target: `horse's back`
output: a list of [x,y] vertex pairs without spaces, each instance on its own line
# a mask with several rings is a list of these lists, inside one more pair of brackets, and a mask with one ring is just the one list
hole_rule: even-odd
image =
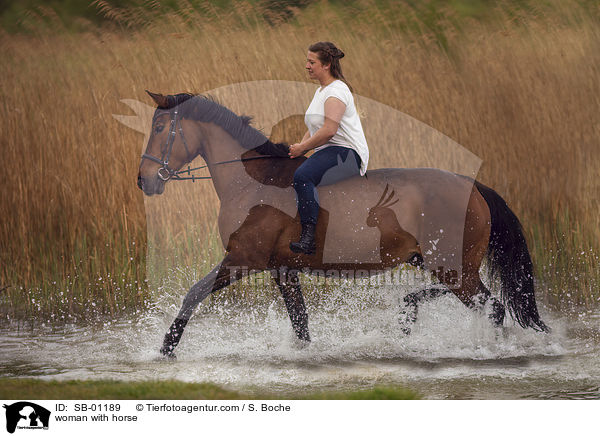
[[[473,181],[460,175],[432,168],[407,168],[395,169],[388,168],[368,171],[365,177],[354,177],[330,186],[322,186],[318,188],[320,206],[329,213],[326,246],[332,250],[330,257],[344,256],[346,260],[356,259],[360,262],[371,262],[380,257],[382,250],[382,234],[391,232],[411,234],[418,242],[428,267],[434,269],[441,267],[460,271],[460,264],[466,213],[473,186]],[[453,253],[456,263],[447,257]],[[375,212],[381,217],[378,221],[374,219]],[[339,241],[347,241],[342,245]]]

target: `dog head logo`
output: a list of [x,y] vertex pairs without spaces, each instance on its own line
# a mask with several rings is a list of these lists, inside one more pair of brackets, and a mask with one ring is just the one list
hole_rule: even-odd
[[17,428],[22,429],[48,429],[50,416],[51,412],[43,407],[31,402],[18,402],[11,405],[2,405],[6,410],[6,423],[8,433],[14,433]]

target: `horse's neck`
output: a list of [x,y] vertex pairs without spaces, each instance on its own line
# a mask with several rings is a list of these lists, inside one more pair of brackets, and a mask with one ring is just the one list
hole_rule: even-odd
[[[244,170],[242,162],[237,160],[241,159],[242,154],[248,151],[239,144],[239,142],[221,128],[213,124],[205,124],[204,127],[206,138],[204,149],[205,158],[217,194],[221,200],[231,197],[234,193],[239,191],[250,182],[248,177]],[[221,162],[235,161],[230,163],[221,163]]]

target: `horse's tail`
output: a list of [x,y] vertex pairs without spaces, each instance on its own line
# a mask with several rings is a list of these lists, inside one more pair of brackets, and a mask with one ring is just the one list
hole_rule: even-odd
[[518,219],[500,195],[492,189],[476,181],[475,185],[487,203],[490,211],[491,219],[491,228],[488,249],[488,265],[492,278],[499,275],[501,282],[501,299],[513,318],[524,328],[530,327],[535,330],[548,332],[549,328],[541,321],[536,304],[534,292],[533,266],[521,224]]

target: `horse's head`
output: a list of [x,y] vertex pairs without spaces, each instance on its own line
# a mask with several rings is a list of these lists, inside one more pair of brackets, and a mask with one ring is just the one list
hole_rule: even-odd
[[384,191],[377,204],[369,209],[366,224],[370,227],[378,227],[388,219],[391,214],[395,220],[395,215],[393,211],[388,208],[399,201],[397,198],[394,202],[395,191],[392,191],[387,198],[385,198],[388,191],[389,186],[387,183]]
[[194,96],[190,94],[165,95],[148,92],[157,105],[152,121],[152,125],[148,143],[140,164],[138,176],[138,186],[146,195],[163,194],[165,183],[170,179],[187,163],[191,162],[198,153],[199,142],[192,132],[188,131],[184,135],[184,117],[181,104]]

